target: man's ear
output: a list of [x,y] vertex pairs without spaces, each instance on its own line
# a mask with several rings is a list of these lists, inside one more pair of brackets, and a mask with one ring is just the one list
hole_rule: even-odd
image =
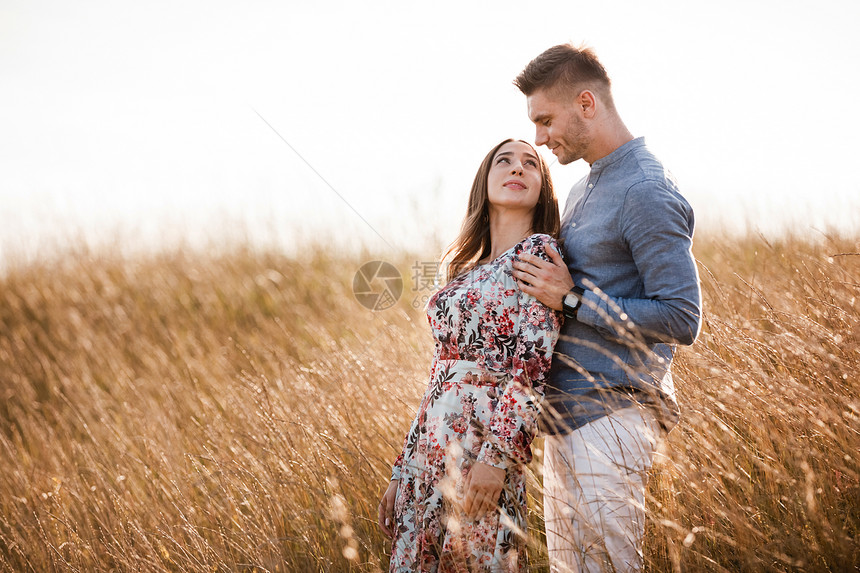
[[583,90],[576,99],[576,103],[578,110],[584,118],[592,118],[596,115],[597,100],[594,94],[591,90]]

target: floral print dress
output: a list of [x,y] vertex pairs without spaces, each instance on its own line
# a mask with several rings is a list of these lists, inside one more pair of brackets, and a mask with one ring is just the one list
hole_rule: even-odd
[[[559,331],[560,315],[520,290],[512,275],[512,261],[524,251],[550,260],[545,251],[549,244],[559,251],[556,241],[547,235],[538,234],[528,237],[491,262],[461,274],[431,297],[426,310],[436,343],[429,385],[405,441],[403,451],[395,463],[391,479],[400,479],[394,507],[395,522],[390,571],[525,571],[527,516],[524,467],[531,459],[530,444],[535,434],[543,386]],[[461,508],[464,480],[475,462],[482,462],[506,470],[505,484],[496,510],[475,521],[465,517]]]

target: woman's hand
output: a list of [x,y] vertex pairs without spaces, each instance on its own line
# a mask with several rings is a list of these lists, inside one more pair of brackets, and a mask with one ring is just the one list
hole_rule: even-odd
[[479,519],[496,508],[504,483],[506,471],[480,462],[476,462],[471,468],[464,484],[464,501],[463,508],[466,515],[469,519]]
[[378,509],[378,522],[381,529],[390,540],[393,536],[394,506],[397,490],[399,485],[399,480],[391,480],[380,502]]

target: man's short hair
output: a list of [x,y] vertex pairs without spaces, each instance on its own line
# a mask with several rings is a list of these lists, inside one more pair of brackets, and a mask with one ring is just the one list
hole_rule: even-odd
[[587,47],[577,47],[570,44],[559,44],[548,49],[531,61],[513,82],[527,98],[538,90],[574,92],[576,96],[583,90],[588,89],[594,92],[609,105],[614,107],[611,94],[611,80],[592,49]]

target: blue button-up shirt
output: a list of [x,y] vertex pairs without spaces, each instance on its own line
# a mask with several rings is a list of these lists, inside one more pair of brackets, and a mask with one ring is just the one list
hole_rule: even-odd
[[692,345],[700,329],[701,299],[697,267],[691,251],[694,222],[693,210],[679,192],[676,181],[648,149],[642,137],[625,144],[592,164],[589,175],[572,188],[563,211],[561,236],[564,255],[574,283],[587,291],[576,319],[566,319],[556,348],[546,396],[545,427],[550,432],[579,427],[616,409],[638,403],[653,406],[663,426],[669,429],[677,422],[679,413],[670,368],[676,344]]

